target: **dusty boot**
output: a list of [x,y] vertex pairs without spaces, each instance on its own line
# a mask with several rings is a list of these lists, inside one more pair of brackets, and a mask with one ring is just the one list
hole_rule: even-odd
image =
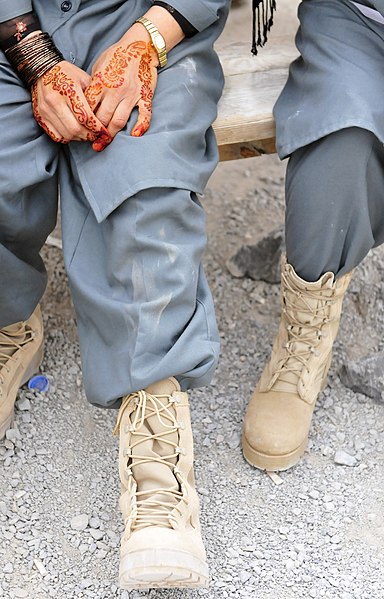
[[199,500],[195,489],[193,469],[193,443],[187,393],[181,392],[177,379],[169,378],[124,398],[119,414],[115,431],[120,431],[120,453],[119,466],[122,489],[120,504],[125,522],[125,530],[121,544],[120,585],[122,589],[185,587],[195,587],[206,586],[208,581],[208,570],[205,551],[201,537],[199,521]]
[[292,267],[283,258],[281,287],[282,313],[279,330],[272,349],[272,355],[264,370],[247,409],[243,433],[243,448],[244,456],[249,463],[261,469],[273,471],[285,470],[297,463],[304,452],[306,447],[311,420],[317,397],[326,385],[327,374],[331,360],[332,346],[337,334],[340,319],[343,297],[350,281],[351,273],[335,280],[333,273],[325,273],[317,282],[306,282],[297,275]]
[[18,390],[38,369],[43,357],[43,327],[40,308],[38,307],[27,321],[14,324],[0,330],[0,439],[2,439],[13,421],[14,406]]

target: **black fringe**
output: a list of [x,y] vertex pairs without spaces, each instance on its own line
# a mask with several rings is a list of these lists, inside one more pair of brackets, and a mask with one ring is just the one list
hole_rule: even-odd
[[263,46],[266,42],[268,33],[273,24],[273,18],[276,7],[276,0],[252,0],[253,19],[252,40],[252,46],[251,51],[255,56],[258,52],[257,48]]

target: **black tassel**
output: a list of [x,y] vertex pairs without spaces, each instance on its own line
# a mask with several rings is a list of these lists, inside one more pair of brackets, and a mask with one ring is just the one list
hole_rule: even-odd
[[257,48],[263,46],[267,41],[268,33],[273,24],[274,11],[276,10],[276,0],[252,0],[252,9],[253,13],[252,28],[252,46],[251,51],[255,56],[257,53]]

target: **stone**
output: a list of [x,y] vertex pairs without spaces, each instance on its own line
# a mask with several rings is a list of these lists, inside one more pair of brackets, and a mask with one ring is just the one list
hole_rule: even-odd
[[239,578],[241,583],[244,584],[250,579],[251,575],[251,573],[246,571],[241,571],[239,574]]
[[357,462],[357,461],[356,457],[347,452],[342,449],[340,449],[335,452],[334,459],[335,464],[340,465],[342,465],[350,467],[356,466]]
[[349,362],[343,365],[339,373],[342,383],[356,393],[360,393],[369,397],[379,403],[384,403],[384,350],[360,360]]
[[90,520],[86,514],[81,514],[77,516],[76,516],[71,519],[71,528],[74,530],[78,531],[82,531],[86,529]]
[[104,536],[104,532],[98,529],[93,529],[92,527],[89,531],[91,535],[94,539],[98,541],[102,539]]
[[13,573],[14,569],[13,564],[10,562],[9,562],[5,564],[3,568],[3,573],[5,574],[9,574]]
[[31,408],[31,404],[28,398],[21,398],[16,402],[16,406],[19,411],[29,411]]
[[6,430],[6,439],[12,442],[15,442],[19,437],[18,431],[15,429],[11,429],[13,428]]
[[284,236],[282,228],[279,227],[254,245],[245,245],[240,248],[235,255],[228,259],[226,265],[231,275],[237,278],[241,278],[248,277],[255,280],[261,280],[270,283],[278,283],[280,280],[280,259],[284,249]]

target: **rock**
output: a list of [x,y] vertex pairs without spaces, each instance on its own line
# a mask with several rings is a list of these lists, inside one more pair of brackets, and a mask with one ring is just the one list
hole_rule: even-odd
[[92,527],[89,531],[92,537],[96,540],[101,540],[104,536],[104,532],[98,529],[94,529]]
[[269,283],[278,283],[280,280],[280,260],[284,247],[284,237],[282,228],[278,228],[254,245],[244,245],[227,261],[226,265],[231,275],[237,278],[249,277],[255,280],[262,280]]
[[239,578],[241,583],[244,584],[250,579],[251,575],[251,573],[246,571],[241,571],[239,574]]
[[19,411],[29,411],[31,408],[31,404],[28,398],[21,398],[16,402],[16,406]]
[[240,446],[241,440],[241,434],[236,432],[235,432],[226,440],[227,444],[230,449],[235,449]]
[[335,452],[334,459],[335,464],[347,466],[352,467],[356,465],[357,461],[356,457],[352,455],[341,449],[340,449]]
[[6,431],[6,439],[12,442],[14,442],[19,438],[19,434],[17,430],[11,428]]
[[13,573],[14,569],[13,564],[10,562],[7,562],[3,568],[3,573],[8,574],[9,574]]
[[342,365],[339,375],[342,382],[345,386],[353,390],[354,392],[363,394],[371,398],[377,402],[384,403],[384,350],[375,354],[362,359]]
[[295,562],[291,559],[287,559],[285,562],[285,566],[288,571],[292,571],[295,567]]
[[94,529],[96,529],[100,528],[101,524],[101,522],[99,518],[97,517],[92,517],[89,521],[89,526]]
[[86,514],[81,514],[72,518],[71,523],[71,528],[74,530],[78,531],[82,531],[86,529],[90,520]]

